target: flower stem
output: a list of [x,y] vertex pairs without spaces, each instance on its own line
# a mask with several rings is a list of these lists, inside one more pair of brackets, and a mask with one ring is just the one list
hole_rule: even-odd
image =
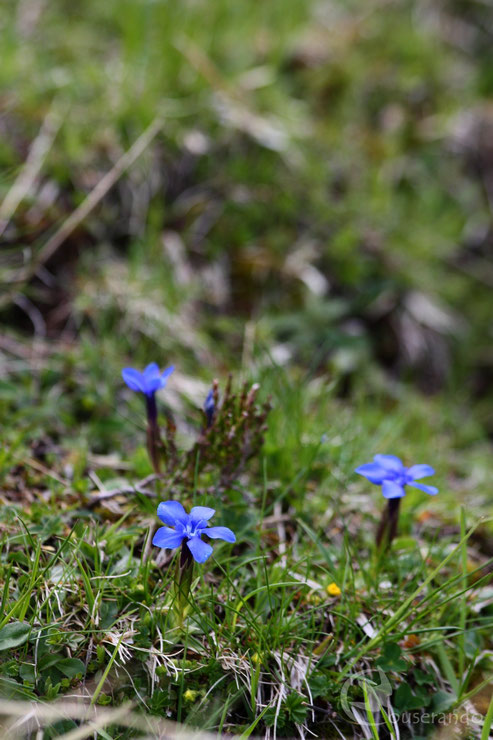
[[382,515],[382,517],[376,533],[376,544],[378,549],[380,549],[382,545],[389,547],[397,533],[400,505],[400,498],[388,499],[388,504]]
[[161,471],[160,448],[162,447],[162,442],[159,429],[157,417],[157,406],[155,396],[155,394],[146,395],[147,423],[147,450],[155,473],[159,474]]
[[187,541],[183,540],[181,547],[180,556],[177,565],[175,585],[175,592],[174,609],[177,621],[179,627],[183,627],[184,621],[190,607],[190,590],[193,578],[194,562],[192,555],[187,545]]

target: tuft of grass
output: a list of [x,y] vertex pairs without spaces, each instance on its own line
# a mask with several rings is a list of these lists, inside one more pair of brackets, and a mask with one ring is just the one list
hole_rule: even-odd
[[[221,509],[221,520],[237,532],[236,546],[217,542],[212,561],[196,571],[185,630],[180,632],[171,616],[175,554],[147,547],[149,532],[155,521],[155,502],[138,492],[138,464],[101,456],[88,477],[84,469],[63,488],[65,445],[45,453],[42,474],[34,468],[33,488],[22,489],[27,439],[15,452],[18,465],[5,473],[15,483],[0,513],[2,532],[3,625],[17,625],[20,642],[1,657],[2,692],[9,697],[53,700],[65,694],[87,696],[93,704],[116,706],[130,700],[145,715],[167,716],[187,727],[216,732],[234,728],[246,736],[272,728],[284,735],[315,728],[324,733],[351,733],[354,721],[373,732],[403,730],[409,712],[456,716],[491,681],[490,644],[492,621],[489,604],[490,560],[482,550],[477,528],[488,526],[478,509],[466,533],[444,463],[450,431],[430,405],[403,398],[395,423],[389,423],[386,406],[363,404],[341,410],[341,399],[318,384],[290,382],[285,370],[264,371],[261,392],[273,394],[273,415],[259,466],[253,460],[235,485],[215,498],[203,492],[195,501]],[[412,493],[404,499],[400,535],[385,558],[378,558],[372,541],[381,497],[350,472],[369,455],[370,441],[354,431],[364,424],[379,430],[379,449],[395,449],[402,438],[410,460],[422,459],[429,442],[420,431],[415,441],[405,430],[423,428],[416,421],[420,414],[439,426],[428,430],[431,440],[443,438],[436,450],[441,492],[432,502]],[[387,703],[374,704],[356,675],[371,676],[380,667],[392,687]],[[101,490],[120,487],[122,492],[88,509],[94,480]],[[340,701],[345,685],[354,706],[370,707],[349,717]],[[327,410],[339,419],[337,430],[327,425]],[[200,429],[201,417],[190,415],[187,423]],[[326,587],[334,582],[342,592],[331,597]],[[137,428],[137,441],[144,450],[145,434]],[[429,733],[434,726],[424,720],[419,731]],[[129,430],[122,423],[120,431],[122,442]],[[297,454],[299,462],[293,467],[286,462]],[[123,466],[116,480],[112,465]]]

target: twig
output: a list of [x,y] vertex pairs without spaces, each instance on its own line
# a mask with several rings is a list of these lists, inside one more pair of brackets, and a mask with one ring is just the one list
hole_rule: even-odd
[[132,486],[128,486],[106,490],[97,495],[93,495],[88,502],[88,506],[91,508],[101,502],[115,497],[119,495],[138,493],[155,499],[158,495],[154,492],[148,490],[144,487],[161,477],[160,475],[152,474]]
[[28,360],[32,357],[32,352],[31,348],[21,343],[12,337],[5,335],[0,335],[0,349],[24,360]]
[[19,205],[32,189],[65,116],[65,110],[61,113],[53,105],[44,120],[38,135],[32,144],[23,167],[8,193],[0,206],[0,236],[3,234],[11,218]]
[[47,476],[52,478],[66,487],[70,485],[68,481],[36,460],[31,458],[25,458],[22,462],[26,465],[33,468]]
[[[39,268],[50,259],[65,241],[90,213],[122,175],[140,156],[159,132],[164,124],[162,119],[159,115],[138,138],[126,153],[120,157],[111,170],[105,174],[99,182],[83,201],[60,226],[39,251],[28,266],[22,270],[13,280],[14,283],[25,282],[35,275]],[[11,296],[7,296],[7,300],[11,300]]]

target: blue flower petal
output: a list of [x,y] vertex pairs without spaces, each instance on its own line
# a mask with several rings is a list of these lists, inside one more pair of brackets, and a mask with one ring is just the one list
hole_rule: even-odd
[[211,508],[202,506],[196,506],[191,509],[190,514],[190,519],[193,524],[195,524],[203,520],[207,521],[215,514],[215,510]]
[[159,547],[172,549],[178,547],[181,543],[185,536],[183,533],[180,533],[175,530],[168,527],[161,527],[156,532],[152,540],[152,544]]
[[205,400],[204,404],[204,408],[206,412],[209,411],[214,410],[215,403],[214,400],[214,394],[213,389],[210,389]]
[[146,377],[146,378],[151,377],[157,375],[160,373],[158,364],[154,362],[147,365],[143,372]]
[[213,389],[210,389],[205,400],[204,405],[204,409],[207,421],[207,425],[211,426],[214,418],[215,410],[215,404],[214,393]]
[[375,463],[368,463],[360,466],[356,468],[355,472],[367,478],[371,482],[375,484],[380,485],[388,474],[388,471],[387,471],[379,465]]
[[204,542],[198,536],[188,539],[187,545],[195,561],[199,563],[203,563],[209,558],[213,551],[213,548],[208,544]]
[[202,533],[213,539],[221,539],[226,541],[232,543],[236,542],[236,538],[232,530],[226,527],[221,526],[205,528]]
[[163,523],[174,527],[178,523],[179,523],[185,526],[189,523],[189,517],[186,513],[181,503],[174,501],[168,501],[166,502],[162,502],[158,505],[157,514]]
[[413,480],[417,480],[431,475],[434,475],[435,471],[430,465],[422,464],[417,464],[407,469],[407,473]]
[[384,480],[382,486],[382,492],[384,497],[388,499],[399,498],[403,497],[405,494],[404,488],[400,485],[393,481],[388,480]]
[[421,490],[430,495],[435,495],[438,493],[439,489],[433,486],[429,486],[424,484],[416,483],[413,482],[408,484],[413,487]]
[[161,384],[161,388],[164,388],[166,384],[168,378],[172,373],[175,369],[173,365],[171,365],[163,371],[160,377]]
[[142,373],[135,369],[131,368],[124,368],[121,373],[123,379],[129,388],[134,391],[141,392],[145,392],[144,379]]
[[397,456],[391,455],[378,454],[374,456],[374,461],[379,465],[384,468],[388,471],[395,472],[402,472],[405,470],[404,466],[402,462]]

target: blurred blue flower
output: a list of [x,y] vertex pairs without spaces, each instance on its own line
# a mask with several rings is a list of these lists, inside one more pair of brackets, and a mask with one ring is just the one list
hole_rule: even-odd
[[400,498],[405,495],[405,486],[409,485],[419,489],[430,495],[438,494],[438,488],[415,482],[420,479],[435,474],[434,468],[425,464],[419,464],[406,468],[397,456],[377,454],[374,458],[374,462],[361,465],[355,471],[377,485],[381,485],[383,496],[388,499]]
[[216,511],[210,507],[196,506],[191,509],[190,514],[186,513],[182,505],[175,501],[169,501],[158,504],[157,515],[166,526],[158,529],[153,538],[152,544],[159,547],[172,549],[178,547],[186,539],[186,543],[195,561],[203,564],[210,556],[213,551],[212,547],[201,539],[203,533],[212,539],[221,539],[231,543],[237,541],[234,534],[228,527],[209,527],[208,521]]
[[151,363],[141,372],[132,368],[126,368],[122,370],[122,377],[128,387],[134,391],[141,392],[147,396],[153,396],[157,390],[165,387],[169,376],[174,370],[173,366],[169,367],[161,373],[156,363]]
[[213,419],[215,411],[215,405],[213,389],[211,389],[208,394],[205,401],[204,405],[204,409],[207,421],[207,426],[211,426]]

